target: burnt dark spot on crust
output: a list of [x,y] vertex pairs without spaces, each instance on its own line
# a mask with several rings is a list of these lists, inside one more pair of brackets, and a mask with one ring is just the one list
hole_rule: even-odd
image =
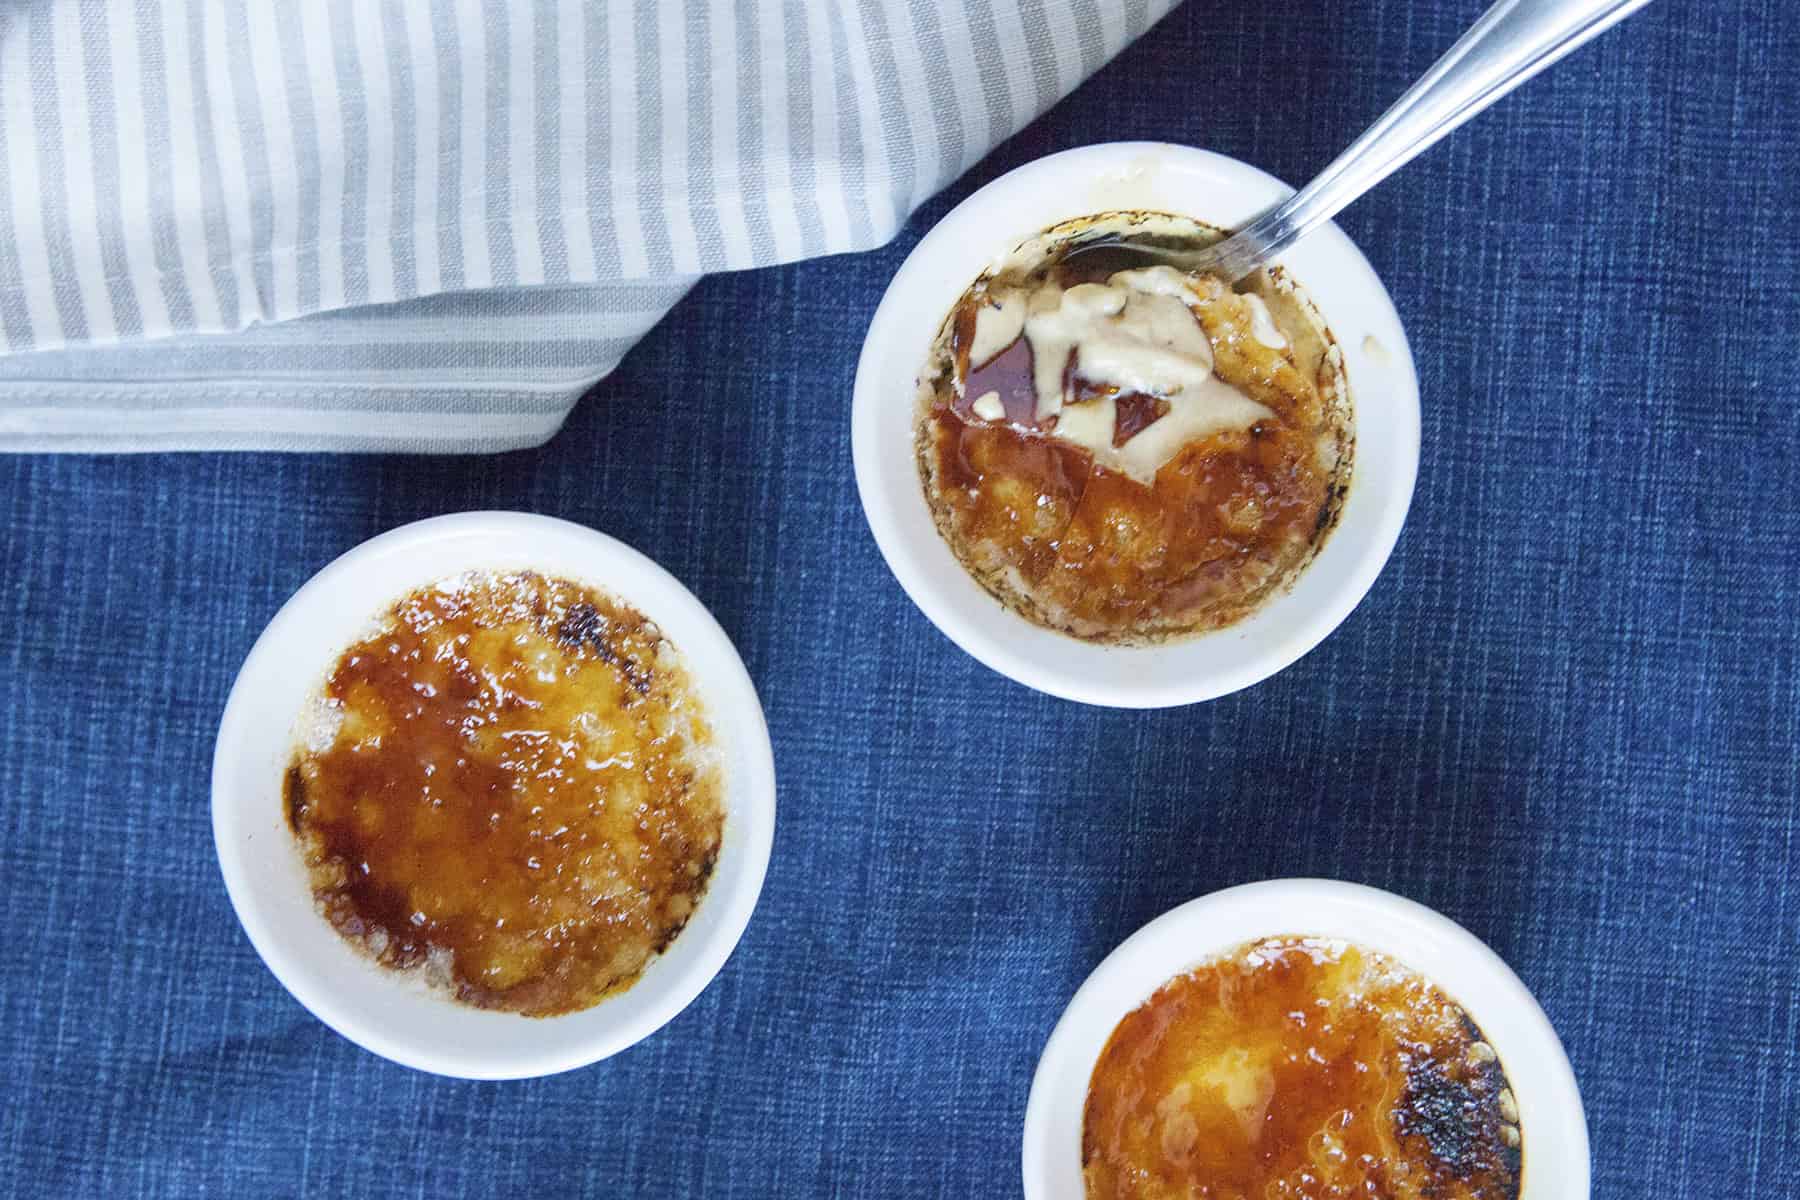
[[558,638],[571,647],[589,645],[607,662],[614,662],[614,655],[605,638],[611,622],[590,603],[580,602],[571,606],[556,631]]
[[1407,1066],[1407,1084],[1394,1111],[1395,1128],[1403,1139],[1422,1139],[1445,1177],[1480,1185],[1480,1195],[1498,1200],[1513,1200],[1517,1193],[1521,1155],[1517,1149],[1505,1145],[1500,1136],[1501,1117],[1497,1099],[1505,1081],[1496,1063],[1467,1070],[1422,1050]]
[[647,671],[628,656],[619,654],[610,643],[611,622],[590,603],[581,602],[572,606],[556,629],[557,638],[570,647],[587,647],[603,662],[620,671],[629,687],[640,696],[648,695],[652,683],[651,672]]
[[1348,490],[1347,485],[1337,484],[1329,489],[1326,502],[1319,513],[1314,529],[1314,540],[1320,539],[1334,527],[1342,510],[1343,502]]
[[661,936],[654,946],[654,953],[663,954],[676,938],[685,928],[691,916],[678,921],[672,921],[665,926]]
[[1424,1138],[1436,1160],[1457,1178],[1467,1178],[1486,1161],[1479,1132],[1480,1104],[1472,1089],[1445,1074],[1437,1063],[1429,1059],[1412,1067],[1407,1074],[1408,1083],[1394,1114],[1401,1136]]
[[306,780],[298,763],[289,766],[284,779],[283,794],[283,808],[290,830],[297,834],[301,831],[303,820],[307,809],[306,794]]
[[[691,889],[687,894],[696,906],[708,887],[717,862],[718,850],[716,846],[708,851],[696,866]],[[653,951],[658,954],[663,953],[685,927],[692,917],[691,911],[688,917],[670,923]]]

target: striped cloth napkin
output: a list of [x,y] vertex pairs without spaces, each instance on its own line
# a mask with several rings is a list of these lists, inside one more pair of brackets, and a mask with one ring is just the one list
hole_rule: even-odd
[[118,450],[197,448],[484,451],[538,444],[702,274],[873,247],[889,239],[912,209],[1073,87],[1161,16],[1174,0],[136,0],[0,0],[0,450]]

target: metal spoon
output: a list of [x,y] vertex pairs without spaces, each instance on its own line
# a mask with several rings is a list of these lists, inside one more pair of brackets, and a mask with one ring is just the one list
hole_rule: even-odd
[[1141,255],[1189,272],[1214,274],[1232,283],[1252,273],[1441,138],[1539,72],[1649,2],[1645,0],[1498,0],[1438,62],[1355,142],[1310,183],[1227,238],[1196,251],[1137,244],[1110,236],[1076,248],[1069,256],[1101,252]]

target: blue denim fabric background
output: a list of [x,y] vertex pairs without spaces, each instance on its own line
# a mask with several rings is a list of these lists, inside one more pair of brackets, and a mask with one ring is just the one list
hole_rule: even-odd
[[[1269,683],[1209,705],[1145,715],[1089,709],[1035,695],[980,668],[926,624],[884,569],[855,500],[847,438],[851,377],[863,330],[892,271],[928,224],[985,178],[1049,150],[1119,137],[1183,139],[1301,180],[1362,128],[1474,18],[1478,3],[1233,4],[1195,0],[919,216],[886,251],[704,281],[543,451],[471,459],[233,456],[0,459],[0,695],[0,1192],[20,1196],[1005,1196],[1018,1192],[1019,1133],[1029,1078],[1050,1026],[1083,976],[1133,928],[1188,897],[1263,876],[1332,875],[1392,889],[1444,911],[1494,946],[1533,988],[1569,1047],[1591,1121],[1598,1197],[1777,1197],[1800,1193],[1800,765],[1800,256],[1796,252],[1800,31],[1779,0],[1653,5],[1400,173],[1340,220],[1390,284],[1423,379],[1424,449],[1417,498],[1395,556],[1366,601],[1322,647]],[[646,549],[695,589],[738,642],[768,708],[783,789],[771,875],[749,933],[717,982],[661,1034],[605,1064],[536,1082],[477,1085],[418,1075],[362,1052],[310,1018],[262,967],[232,917],[213,857],[207,802],[212,737],[232,676],[264,622],[313,571],[354,543],[413,518],[480,506],[531,510],[583,521]]]

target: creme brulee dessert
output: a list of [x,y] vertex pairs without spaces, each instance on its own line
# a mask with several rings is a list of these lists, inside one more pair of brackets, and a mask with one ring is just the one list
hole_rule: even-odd
[[1085,1109],[1081,1157],[1090,1200],[1210,1197],[1238,1200],[1517,1200],[1523,1152],[1518,1110],[1495,1052],[1461,1007],[1430,982],[1386,956],[1336,940],[1278,936],[1255,942],[1170,981],[1117,1026],[1093,1070]]
[[1140,643],[1219,628],[1243,617],[1297,574],[1330,530],[1350,472],[1350,407],[1341,354],[1308,299],[1277,267],[1235,290],[1213,276],[1187,274],[1141,253],[1095,248],[1118,240],[1144,247],[1204,245],[1222,232],[1186,218],[1142,212],[1104,214],[1063,223],[1022,244],[967,290],[940,330],[921,380],[917,436],[921,477],[937,527],[966,569],[1002,602],[1037,623],[1092,641]]
[[475,572],[407,594],[335,662],[318,699],[315,725],[286,773],[285,800],[322,913],[338,931],[384,966],[413,971],[467,1004],[543,1017],[583,1009],[630,985],[685,926],[706,889],[720,846],[725,811],[711,729],[678,653],[650,619],[593,588],[529,573]]

